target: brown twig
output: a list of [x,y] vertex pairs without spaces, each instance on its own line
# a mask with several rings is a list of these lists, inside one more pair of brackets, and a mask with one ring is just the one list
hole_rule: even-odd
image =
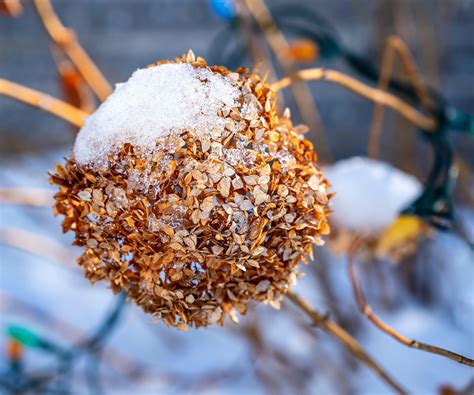
[[405,118],[415,125],[427,131],[434,130],[436,125],[435,121],[431,118],[422,114],[410,105],[398,97],[378,89],[368,86],[352,77],[338,71],[320,68],[313,68],[301,70],[290,76],[285,77],[275,83],[271,84],[271,88],[276,91],[283,89],[291,85],[294,81],[303,80],[319,80],[331,82],[342,86],[357,93],[362,96],[374,102],[386,106],[399,113]]
[[2,0],[4,1],[0,1],[0,14],[5,14],[9,16],[16,17],[20,15],[23,10],[23,6],[19,0]]
[[[243,1],[264,34],[266,40],[279,63],[287,75],[293,75],[297,70],[296,64],[291,54],[290,45],[281,31],[276,25],[270,12],[263,0],[243,0]],[[313,130],[318,132],[317,141],[318,151],[325,160],[329,161],[331,154],[325,137],[322,129],[321,120],[313,97],[308,87],[303,83],[299,83],[292,86],[293,95],[297,106],[305,123]]]
[[34,0],[38,14],[42,21],[45,28],[53,41],[61,48],[71,61],[100,100],[103,101],[112,93],[112,87],[98,68],[86,52],[79,43],[73,31],[67,28],[63,25],[52,7],[50,0]]
[[408,347],[421,350],[447,358],[468,366],[474,367],[474,360],[464,356],[439,347],[417,341],[406,337],[397,332],[396,330],[386,324],[376,315],[367,301],[362,290],[354,269],[354,257],[360,244],[359,244],[358,240],[355,240],[349,253],[348,258],[348,271],[354,294],[356,300],[359,308],[362,314],[377,327],[389,335],[402,344]]
[[[406,44],[398,36],[390,36],[386,43],[382,59],[382,63],[380,76],[378,84],[378,90],[387,91],[389,81],[393,70],[394,54],[398,54],[399,58],[401,59],[403,68],[406,75],[425,109],[431,108],[433,103],[426,88],[423,84],[410,51]],[[374,107],[372,122],[369,134],[368,155],[371,158],[376,158],[378,155],[378,149],[380,141],[382,123],[383,119],[384,107],[382,103],[376,103]]]
[[13,187],[9,188],[0,188],[0,204],[11,204],[31,206],[38,207],[52,207],[54,203],[53,195],[54,191],[42,188],[18,187]]
[[42,236],[36,233],[13,227],[2,227],[0,230],[0,243],[47,259],[55,262],[60,263],[61,267],[74,270],[77,273],[78,266],[73,264],[72,256],[73,256],[71,249],[53,239]]
[[96,105],[94,95],[87,83],[79,72],[76,67],[64,53],[56,46],[51,46],[51,53],[57,69],[59,79],[59,83],[62,91],[64,100],[70,104],[86,112],[91,113],[95,111]]
[[41,109],[67,121],[72,124],[81,127],[83,124],[84,118],[89,115],[89,114],[67,103],[41,92],[7,80],[0,79],[0,95],[3,95]]
[[[263,76],[263,81],[274,81],[278,79],[277,74],[272,56],[272,51],[264,37],[262,39],[260,32],[256,32],[253,26],[252,16],[248,8],[242,2],[237,2],[236,5],[237,5],[236,9],[238,13],[238,19],[237,19],[241,26],[240,30],[243,38],[246,44],[252,60],[253,65],[252,72]],[[278,102],[276,103],[278,111],[283,112],[286,107],[285,94],[280,94]]]
[[357,341],[357,340],[336,323],[318,312],[305,300],[300,296],[291,291],[289,291],[286,296],[312,320],[314,324],[320,327],[324,331],[336,339],[346,347],[354,357],[362,362],[371,369],[388,385],[399,394],[404,394],[407,392],[390,377],[380,365],[370,356],[366,352]]

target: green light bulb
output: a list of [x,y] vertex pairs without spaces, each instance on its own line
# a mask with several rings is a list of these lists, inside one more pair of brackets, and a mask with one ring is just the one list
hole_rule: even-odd
[[40,338],[33,332],[21,326],[12,325],[7,327],[7,332],[9,336],[17,341],[22,344],[29,347],[39,347],[41,343]]

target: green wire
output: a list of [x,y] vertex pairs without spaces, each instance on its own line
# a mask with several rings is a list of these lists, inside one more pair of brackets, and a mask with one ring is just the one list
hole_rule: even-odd
[[23,345],[33,348],[40,348],[42,344],[41,338],[33,332],[21,326],[11,325],[7,327],[7,333],[9,337],[17,341]]

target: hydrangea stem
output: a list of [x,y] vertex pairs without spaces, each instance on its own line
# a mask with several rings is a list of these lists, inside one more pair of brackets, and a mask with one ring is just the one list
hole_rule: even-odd
[[[277,26],[268,8],[263,0],[244,0],[243,2],[255,19],[261,30],[270,48],[287,76],[293,74],[297,69],[294,58],[291,55],[290,46],[285,36]],[[308,87],[301,80],[300,83],[295,84],[291,87],[295,102],[305,124],[310,128],[318,132],[317,140],[318,152],[321,157],[327,161],[331,161],[331,153],[325,136],[322,127],[320,116],[314,99]]]
[[102,102],[113,92],[111,86],[99,69],[79,43],[73,31],[64,26],[56,14],[51,4],[50,0],[34,0],[34,4],[46,30],[52,39],[64,52],[75,66],[90,87]]
[[316,311],[305,299],[291,291],[289,291],[286,296],[311,319],[315,325],[319,327],[328,334],[333,337],[345,346],[353,356],[362,362],[371,369],[389,386],[399,394],[406,394],[406,391],[389,376],[385,371],[362,347],[352,336],[335,322],[330,320],[324,315]]
[[54,203],[53,194],[54,196],[54,191],[43,188],[23,187],[0,187],[0,204],[11,204],[38,207],[46,207],[50,208]]
[[[401,61],[405,75],[413,88],[422,105],[426,109],[432,108],[433,104],[427,89],[424,85],[416,67],[414,59],[407,45],[397,36],[390,36],[387,41],[384,50],[380,75],[378,83],[378,89],[386,91],[388,87],[391,75],[393,71],[394,56],[398,55]],[[369,133],[368,156],[374,159],[378,157],[384,109],[383,104],[375,103],[373,113],[372,122]]]
[[360,286],[360,284],[354,269],[354,256],[357,248],[352,248],[348,258],[348,271],[354,294],[356,301],[361,312],[367,319],[384,332],[391,336],[399,342],[404,345],[411,348],[417,349],[444,357],[465,365],[472,367],[474,367],[474,360],[465,356],[455,353],[437,346],[424,343],[405,337],[384,322],[377,316],[368,303]]
[[83,126],[84,118],[89,114],[67,103],[46,94],[19,84],[14,83],[0,78],[0,94],[17,100],[41,109],[67,121],[72,124],[79,127]]
[[431,118],[419,112],[413,107],[398,97],[379,89],[371,87],[361,82],[356,79],[338,71],[320,68],[312,68],[299,71],[276,82],[271,84],[271,88],[276,91],[283,89],[291,85],[296,81],[301,80],[319,80],[331,82],[342,86],[378,104],[386,106],[399,113],[405,118],[412,123],[423,130],[430,131],[435,129],[436,125],[435,121]]

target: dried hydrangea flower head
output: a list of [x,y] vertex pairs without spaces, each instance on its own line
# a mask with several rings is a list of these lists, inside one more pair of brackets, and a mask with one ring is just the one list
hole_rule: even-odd
[[169,325],[184,329],[189,325],[197,327],[217,323],[222,324],[227,313],[235,321],[237,312],[244,314],[249,300],[262,301],[276,306],[297,276],[298,262],[311,255],[313,244],[322,244],[321,235],[328,233],[328,185],[316,163],[316,154],[311,143],[302,136],[302,127],[294,127],[287,114],[279,118],[276,109],[277,96],[259,76],[242,69],[232,72],[223,67],[208,67],[205,61],[191,53],[173,62],[161,61],[135,73],[110,96],[86,121],[77,138],[73,153],[64,166],[58,166],[50,180],[59,186],[54,211],[65,216],[62,230],[75,232],[75,243],[85,249],[78,261],[90,282],[107,281],[114,291],[124,290],[131,300]]

